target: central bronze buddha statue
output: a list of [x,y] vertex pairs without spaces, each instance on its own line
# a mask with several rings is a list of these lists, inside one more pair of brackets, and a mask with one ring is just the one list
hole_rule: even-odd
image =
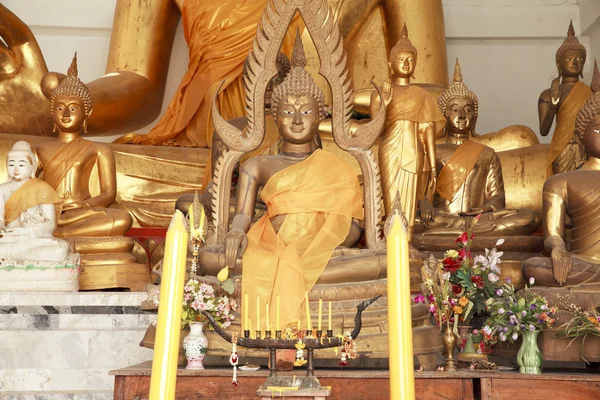
[[438,97],[438,104],[446,119],[445,132],[446,142],[436,145],[436,160],[438,171],[436,193],[433,204],[435,208],[435,218],[426,226],[416,223],[417,231],[429,234],[456,235],[464,231],[466,224],[477,215],[482,214],[479,221],[472,230],[479,235],[528,235],[536,231],[541,224],[540,215],[531,210],[507,210],[500,158],[493,149],[473,140],[479,105],[477,96],[463,83],[461,70],[457,59],[452,85]]

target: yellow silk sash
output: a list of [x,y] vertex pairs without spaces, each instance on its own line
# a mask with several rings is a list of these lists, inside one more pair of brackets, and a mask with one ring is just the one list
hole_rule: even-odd
[[467,140],[461,145],[457,149],[440,172],[437,181],[436,190],[440,196],[449,201],[452,201],[454,195],[465,182],[469,174],[475,165],[481,153],[484,149],[485,145],[475,142],[471,140]]
[[8,224],[18,218],[20,214],[30,208],[40,204],[54,204],[56,209],[57,219],[60,214],[60,209],[63,201],[50,185],[43,181],[36,178],[32,178],[27,181],[14,192],[5,203],[5,209],[4,213],[5,223]]
[[78,161],[84,153],[88,150],[92,143],[93,142],[80,138],[78,138],[70,142],[60,149],[57,153],[44,169],[44,181],[50,185],[55,190],[77,160]]
[[[270,303],[270,320],[273,325],[276,320],[276,296],[280,295],[280,328],[284,329],[295,318],[299,318],[306,291],[310,291],[325,268],[335,248],[341,244],[349,233],[352,218],[363,219],[362,194],[357,175],[349,163],[323,150],[317,150],[307,159],[273,175],[264,187],[261,196],[268,207],[267,213],[253,225],[248,234],[248,247],[243,258],[242,291],[249,299],[249,316],[254,330],[259,329],[256,325],[256,301],[260,299],[261,328],[265,330],[265,303]],[[283,214],[288,215],[277,234],[270,221],[272,217]],[[301,325],[306,326],[305,316]]]
[[386,131],[398,120],[412,121],[418,123],[432,123],[434,126],[435,133],[442,129],[445,123],[445,118],[429,92],[418,86],[411,85],[397,97],[393,98],[386,110]]
[[558,110],[556,117],[556,126],[551,141],[548,157],[549,170],[552,171],[551,166],[561,152],[567,145],[573,137],[575,129],[575,123],[576,117],[579,111],[591,94],[591,88],[581,82],[577,82],[570,91],[564,102]]

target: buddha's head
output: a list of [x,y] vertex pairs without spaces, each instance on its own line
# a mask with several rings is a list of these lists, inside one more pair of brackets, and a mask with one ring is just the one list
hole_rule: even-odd
[[68,133],[87,132],[87,121],[93,111],[90,94],[88,89],[78,77],[76,53],[68,71],[68,75],[57,87],[50,99],[52,113],[54,122],[56,128],[60,132]]
[[417,51],[416,49],[408,38],[408,34],[406,24],[404,24],[399,41],[396,44],[392,49],[390,53],[389,63],[388,64],[394,77],[409,78],[413,76],[416,67],[417,57]]
[[575,36],[575,32],[571,21],[568,30],[568,34],[562,45],[558,49],[556,53],[556,64],[560,75],[564,77],[577,77],[581,76],[586,59],[586,49],[578,40]]
[[462,74],[457,58],[452,83],[438,98],[438,104],[447,121],[446,126],[446,132],[457,135],[473,134],[478,116],[478,98],[462,81]]
[[280,51],[277,56],[276,61],[277,74],[270,80],[265,92],[265,108],[268,109],[271,107],[271,101],[273,92],[283,81],[287,75],[291,70],[291,64],[289,60],[285,54]]
[[22,141],[17,141],[7,155],[7,173],[10,181],[18,181],[27,180],[35,176],[37,168],[37,159],[28,142]]
[[575,133],[579,138],[585,150],[587,157],[600,158],[600,71],[595,61],[594,66],[593,80],[591,85],[592,95],[586,101],[584,105],[578,113],[575,123]]
[[324,101],[324,94],[306,70],[306,60],[299,32],[297,34],[291,61],[291,69],[281,84],[274,89],[271,104],[271,111],[276,120],[280,135],[284,141],[295,144],[304,144],[312,141],[318,132],[319,123],[325,118],[326,112]]

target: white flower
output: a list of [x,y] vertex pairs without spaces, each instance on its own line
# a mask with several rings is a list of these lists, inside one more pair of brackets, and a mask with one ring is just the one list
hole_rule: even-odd
[[529,280],[529,285],[532,286],[533,286],[535,282],[535,278],[534,277],[530,277]]
[[516,340],[518,337],[518,332],[515,331],[512,336],[512,340]]
[[505,241],[505,239],[503,238],[499,238],[501,239],[498,239],[495,245],[495,247],[502,245]]
[[450,272],[446,272],[442,274],[442,279],[445,281],[449,281],[451,275]]
[[473,266],[474,268],[479,267],[483,270],[485,271],[488,266],[488,261],[486,257],[480,254],[474,258],[474,264]]
[[488,276],[488,280],[493,283],[497,282],[499,279],[499,277],[493,273],[489,273]]

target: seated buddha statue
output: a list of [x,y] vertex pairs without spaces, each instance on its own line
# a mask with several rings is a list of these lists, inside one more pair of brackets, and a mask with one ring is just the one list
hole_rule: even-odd
[[438,104],[446,120],[444,132],[445,142],[436,146],[436,160],[439,171],[434,201],[435,217],[428,225],[417,224],[418,231],[430,234],[459,234],[465,230],[465,224],[477,215],[482,214],[479,221],[472,230],[479,235],[528,235],[536,231],[542,222],[540,216],[532,210],[506,210],[504,184],[500,159],[496,152],[491,148],[472,140],[478,115],[478,98],[463,82],[461,70],[457,60],[452,85],[438,97]]
[[69,242],[53,237],[57,219],[63,201],[48,184],[34,177],[37,165],[35,156],[27,142],[19,141],[14,144],[7,156],[8,181],[0,185],[0,204],[2,211],[2,219],[0,223],[0,291],[77,291],[79,286],[79,254],[72,254]]
[[524,276],[535,278],[536,286],[550,287],[563,286],[575,286],[597,290],[600,285],[600,237],[596,222],[600,214],[600,72],[596,64],[591,88],[592,94],[578,113],[575,124],[576,128],[575,132],[588,157],[580,169],[551,176],[546,181],[543,188],[543,214],[544,248],[551,257],[535,257],[523,262]]
[[[62,210],[57,222],[56,237],[65,238],[72,242],[81,256],[84,269],[81,279],[81,289],[93,289],[119,287],[140,288],[149,281],[149,272],[146,267],[135,263],[135,258],[129,253],[133,247],[133,240],[123,236],[132,225],[132,218],[126,210],[109,208],[116,198],[116,182],[115,161],[113,153],[108,145],[92,142],[81,138],[82,131],[85,131],[86,122],[93,110],[90,95],[86,87],[77,76],[76,56],[74,58],[68,71],[68,77],[59,84],[51,98],[51,109],[55,128],[58,132],[58,140],[43,142],[37,146],[36,151],[44,181],[57,192],[63,202]],[[99,194],[92,196],[91,176],[96,169],[99,180]]]
[[421,220],[426,225],[432,217],[431,202],[435,189],[436,170],[435,153],[435,134],[442,128],[444,119],[431,95],[421,87],[410,84],[410,79],[415,70],[417,59],[417,50],[409,40],[406,25],[404,26],[401,37],[390,53],[389,65],[392,72],[390,79],[383,84],[383,102],[379,101],[378,93],[372,93],[370,113],[373,117],[381,106],[386,108],[386,122],[384,132],[379,145],[379,161],[385,210],[388,216],[398,192],[402,207],[408,222],[408,235],[412,237],[417,208],[420,210]]
[[559,77],[553,80],[550,88],[543,91],[540,96],[538,103],[540,130],[541,136],[547,136],[550,132],[554,119],[556,119],[556,124],[551,141],[550,150],[548,154],[548,171],[556,174],[577,169],[585,159],[579,140],[573,133],[575,129],[575,120],[579,111],[591,93],[590,88],[584,83],[579,80],[586,60],[586,49],[577,39],[571,22],[568,29],[568,34],[562,45],[558,49],[555,56]]

